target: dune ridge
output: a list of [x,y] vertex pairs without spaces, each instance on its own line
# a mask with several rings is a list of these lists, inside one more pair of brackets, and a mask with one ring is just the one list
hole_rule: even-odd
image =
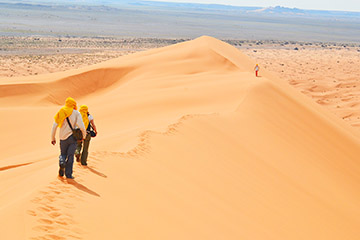
[[[355,239],[359,234],[359,195],[360,169],[357,163],[360,152],[360,138],[348,125],[307,98],[264,69],[259,79],[255,77],[253,71],[254,62],[233,47],[216,39],[206,36],[191,41],[122,57],[84,69],[49,75],[39,76],[39,83],[33,78],[19,78],[14,81],[24,88],[19,93],[11,92],[0,100],[1,118],[9,125],[0,127],[2,147],[0,186],[0,229],[3,236],[15,239],[118,239],[220,239]],[[52,117],[68,93],[77,91],[86,80],[90,85],[80,92],[77,99],[79,104],[86,103],[94,115],[100,135],[91,141],[89,167],[74,166],[75,181],[56,179],[58,147],[49,148],[49,137]],[[16,142],[8,141],[15,130],[22,132],[23,137]],[[28,98],[23,84],[32,84],[38,87],[28,89],[34,98]],[[72,83],[66,91],[55,86],[63,81]],[[31,129],[20,124],[24,116],[33,116],[28,119]],[[9,99],[21,100],[19,105],[12,105]],[[53,84],[53,88],[45,89],[38,86]],[[98,86],[102,87],[101,91],[92,91]],[[108,80],[102,83],[102,78],[108,76]],[[9,83],[0,84],[5,89]]]
[[[109,87],[114,84],[119,82],[132,70],[123,68],[113,69],[109,68],[103,69],[94,69],[96,70],[87,71],[50,82],[40,83],[22,83],[6,84],[0,85],[0,90],[3,94],[0,96],[4,98],[13,96],[20,98],[35,96],[36,98],[43,97],[43,101],[57,104],[60,105],[63,103],[59,100],[67,97],[65,96],[72,96],[75,98],[80,98],[82,97]],[[18,104],[15,99],[12,104]]]

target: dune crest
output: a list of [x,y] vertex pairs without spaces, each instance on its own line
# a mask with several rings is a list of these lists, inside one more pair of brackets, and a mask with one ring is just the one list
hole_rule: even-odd
[[[41,76],[37,82],[35,78],[15,79],[13,84],[3,81],[0,86],[4,94],[0,99],[1,118],[6,124],[0,125],[1,138],[0,179],[0,229],[3,237],[13,239],[69,239],[73,238],[96,239],[322,239],[355,239],[359,235],[360,194],[354,190],[359,188],[360,167],[357,163],[360,152],[360,138],[347,125],[267,71],[261,71],[261,77],[256,78],[253,72],[254,62],[230,45],[205,35],[195,40],[114,59],[85,69]],[[87,104],[97,123],[99,134],[91,143],[88,167],[74,166],[75,181],[56,180],[58,147],[50,147],[49,138],[53,116],[66,97],[73,93],[79,104]],[[16,142],[10,141],[15,132],[21,132],[21,137]]]
[[101,68],[84,72],[56,80],[43,83],[36,83],[36,79],[33,83],[24,83],[6,84],[0,85],[0,90],[2,93],[1,98],[14,97],[15,100],[11,103],[18,104],[15,99],[27,97],[44,98],[43,101],[47,101],[59,105],[63,103],[62,99],[67,98],[67,96],[72,96],[75,98],[80,98],[95,92],[98,92],[113,85],[122,81],[125,75],[132,71],[129,69],[121,69],[123,68],[114,69],[108,68],[104,69]]

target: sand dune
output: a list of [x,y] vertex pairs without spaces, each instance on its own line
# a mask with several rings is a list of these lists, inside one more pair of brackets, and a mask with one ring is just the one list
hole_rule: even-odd
[[[191,41],[122,57],[82,69],[33,77],[1,80],[0,117],[5,124],[0,125],[1,152],[0,165],[0,237],[7,239],[312,239],[355,239],[359,236],[360,212],[359,200],[360,168],[357,161],[360,151],[360,137],[345,123],[270,73],[262,71],[261,77],[255,78],[253,71],[254,62],[230,45],[209,37],[202,37]],[[75,181],[60,180],[56,177],[58,148],[50,145],[50,130],[55,112],[69,94],[81,104],[87,104],[97,124],[100,135],[91,141],[89,167],[74,166]]]
[[283,49],[258,50],[254,52],[250,49],[244,52],[259,62],[261,66],[279,74],[282,79],[287,81],[297,89],[306,95],[310,97],[319,104],[327,108],[345,121],[352,125],[357,132],[360,125],[360,115],[357,109],[360,99],[360,86],[358,80],[359,73],[358,65],[360,64],[359,49],[355,48],[327,46],[327,48],[320,47],[298,46],[300,51],[294,51],[293,48]]

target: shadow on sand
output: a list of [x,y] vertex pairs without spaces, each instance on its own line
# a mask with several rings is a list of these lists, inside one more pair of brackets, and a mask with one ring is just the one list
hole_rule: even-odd
[[29,165],[34,163],[32,162],[27,163],[14,165],[4,166],[6,167],[0,167],[0,171],[2,171],[10,169],[19,167]]
[[90,166],[83,166],[83,168],[87,169],[93,173],[101,177],[106,178],[108,177],[104,174],[94,169],[89,167]]
[[95,196],[99,197],[101,196],[97,193],[91,190],[85,186],[77,182],[76,180],[72,179],[66,179],[66,180],[64,179],[67,183],[72,185],[79,189],[80,190],[81,190],[87,193]]

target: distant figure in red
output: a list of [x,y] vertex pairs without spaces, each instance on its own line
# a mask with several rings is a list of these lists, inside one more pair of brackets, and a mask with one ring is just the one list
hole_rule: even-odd
[[258,77],[258,73],[259,69],[260,69],[258,64],[256,64],[255,69],[254,67],[256,77]]

